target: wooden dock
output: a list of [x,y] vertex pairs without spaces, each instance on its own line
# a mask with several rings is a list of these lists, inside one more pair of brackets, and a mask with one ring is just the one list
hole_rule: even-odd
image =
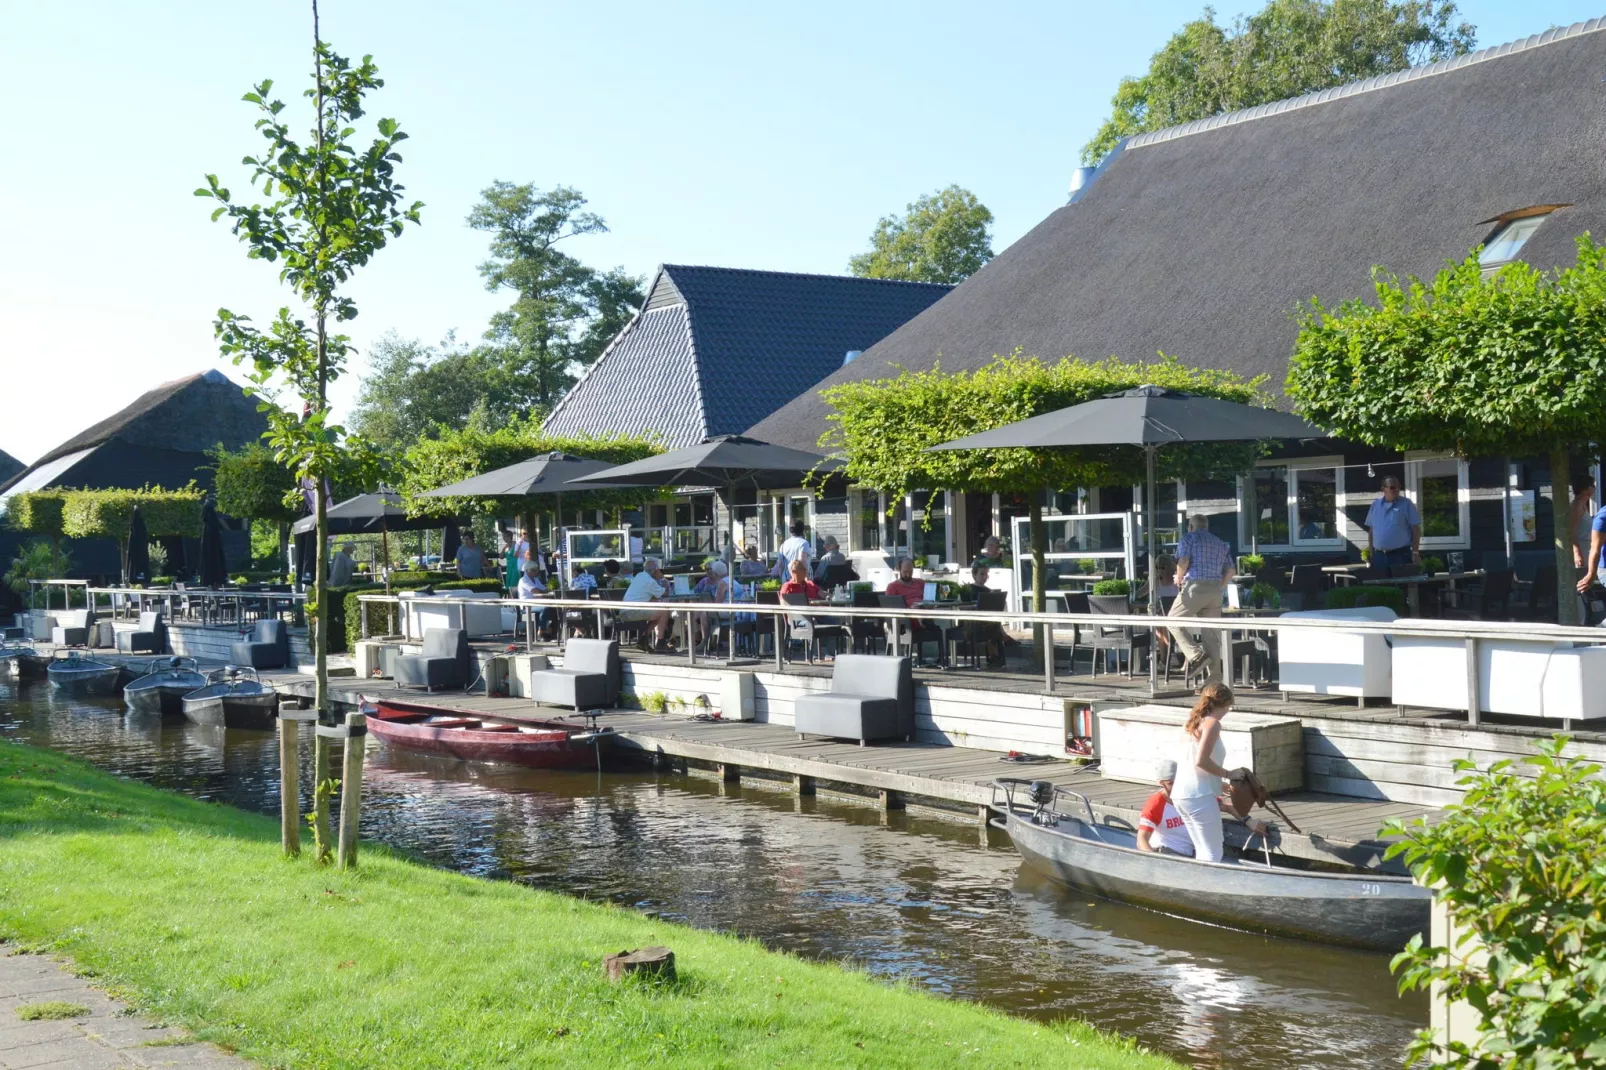
[[[602,714],[597,722],[616,731],[618,751],[646,760],[706,766],[728,782],[745,777],[790,781],[792,789],[804,793],[830,787],[866,797],[879,806],[895,810],[910,803],[932,805],[985,821],[995,777],[1047,780],[1088,796],[1097,817],[1136,824],[1139,810],[1153,789],[1146,785],[1111,781],[1066,760],[1042,759],[1019,763],[1003,761],[998,751],[926,742],[873,744],[869,746],[801,737],[788,725],[751,721],[702,721],[680,716],[618,710]],[[1387,818],[1429,816],[1435,811],[1426,805],[1354,798],[1312,791],[1280,793],[1277,801],[1304,832],[1281,831],[1277,848],[1295,858],[1404,872],[1397,861],[1384,862],[1378,830]],[[565,711],[538,707],[528,700],[472,694],[398,691],[385,681],[331,680],[336,703],[355,704],[359,693],[437,708],[444,712],[488,716],[506,720],[579,720]],[[265,673],[263,678],[288,696],[311,698],[312,677],[294,673]],[[1242,844],[1247,836],[1242,826],[1228,823],[1228,843]]]

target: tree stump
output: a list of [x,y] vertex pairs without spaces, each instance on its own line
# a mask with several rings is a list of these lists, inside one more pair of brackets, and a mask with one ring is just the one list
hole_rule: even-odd
[[664,980],[674,980],[676,975],[673,951],[666,947],[657,946],[628,951],[623,951],[616,955],[608,955],[604,961],[605,970],[610,980],[616,983],[622,981],[627,974],[642,973]]

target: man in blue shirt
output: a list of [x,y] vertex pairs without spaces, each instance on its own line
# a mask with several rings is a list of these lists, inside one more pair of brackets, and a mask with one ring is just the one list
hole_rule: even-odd
[[[1189,530],[1178,542],[1175,578],[1178,591],[1168,615],[1173,618],[1192,617],[1220,617],[1224,587],[1235,575],[1231,546],[1208,530],[1208,517],[1201,514],[1189,518]],[[1186,628],[1172,628],[1174,643],[1186,658],[1185,677],[1189,677],[1208,664],[1205,684],[1222,680],[1222,631],[1214,628],[1205,632],[1202,641]]]
[[1401,484],[1396,476],[1386,476],[1382,482],[1382,497],[1373,502],[1364,524],[1368,531],[1369,563],[1374,568],[1391,568],[1398,565],[1420,564],[1421,518],[1416,506],[1401,495]]

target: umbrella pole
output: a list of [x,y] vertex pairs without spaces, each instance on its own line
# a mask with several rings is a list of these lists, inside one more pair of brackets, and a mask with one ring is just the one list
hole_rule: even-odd
[[388,565],[388,524],[382,523],[382,552],[381,567],[384,577],[386,595],[390,595],[390,571]]
[[559,542],[562,525],[562,495],[560,491],[555,495],[556,507],[556,515],[552,526],[551,539],[555,554],[559,559],[556,569],[557,587],[559,596],[563,597],[564,587],[564,571],[567,565],[566,553],[558,552],[563,549]]
[[[734,541],[733,537],[734,523],[733,503],[734,499],[734,485],[727,485],[724,496],[727,515],[726,542],[723,555],[727,568],[727,606],[733,605],[735,580],[734,569]],[[729,614],[730,619],[728,637],[728,661],[735,661],[735,627],[734,610],[730,609]]]
[[[1160,611],[1159,578],[1157,565],[1155,532],[1156,520],[1155,486],[1157,475],[1157,446],[1145,446],[1146,477],[1145,496],[1145,520],[1149,597],[1149,610],[1151,618],[1157,618]],[[1149,665],[1149,693],[1152,698],[1157,693],[1158,677],[1157,667],[1158,643],[1155,635],[1156,627],[1151,626]]]

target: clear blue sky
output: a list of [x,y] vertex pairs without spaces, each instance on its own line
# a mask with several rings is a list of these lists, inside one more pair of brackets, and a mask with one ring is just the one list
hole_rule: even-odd
[[[462,221],[481,189],[494,179],[577,186],[612,230],[572,245],[585,262],[646,274],[661,261],[836,273],[863,247],[876,219],[949,182],[968,186],[996,213],[995,249],[1003,249],[1063,201],[1079,147],[1099,125],[1119,77],[1143,70],[1151,53],[1204,4],[1187,2],[683,4],[418,3],[324,0],[324,36],[346,55],[374,54],[388,82],[373,113],[398,118],[411,136],[401,177],[425,205],[425,223],[381,254],[353,288],[363,313],[351,331],[360,345],[388,329],[434,341],[451,329],[472,340],[507,297],[485,293],[475,269],[486,243]],[[238,99],[253,81],[270,76],[297,106],[309,64],[309,5],[274,1],[250,4],[7,3],[0,45],[0,399],[0,447],[27,462],[159,382],[219,365],[210,320],[219,305],[267,319],[284,300],[271,268],[248,260],[192,189],[212,170],[238,193],[246,187],[238,159],[256,146],[252,110]],[[1579,2],[1467,0],[1462,9],[1486,46],[1604,13]],[[356,374],[337,387],[337,398],[350,399]],[[1241,6],[1217,3],[1224,21]]]

